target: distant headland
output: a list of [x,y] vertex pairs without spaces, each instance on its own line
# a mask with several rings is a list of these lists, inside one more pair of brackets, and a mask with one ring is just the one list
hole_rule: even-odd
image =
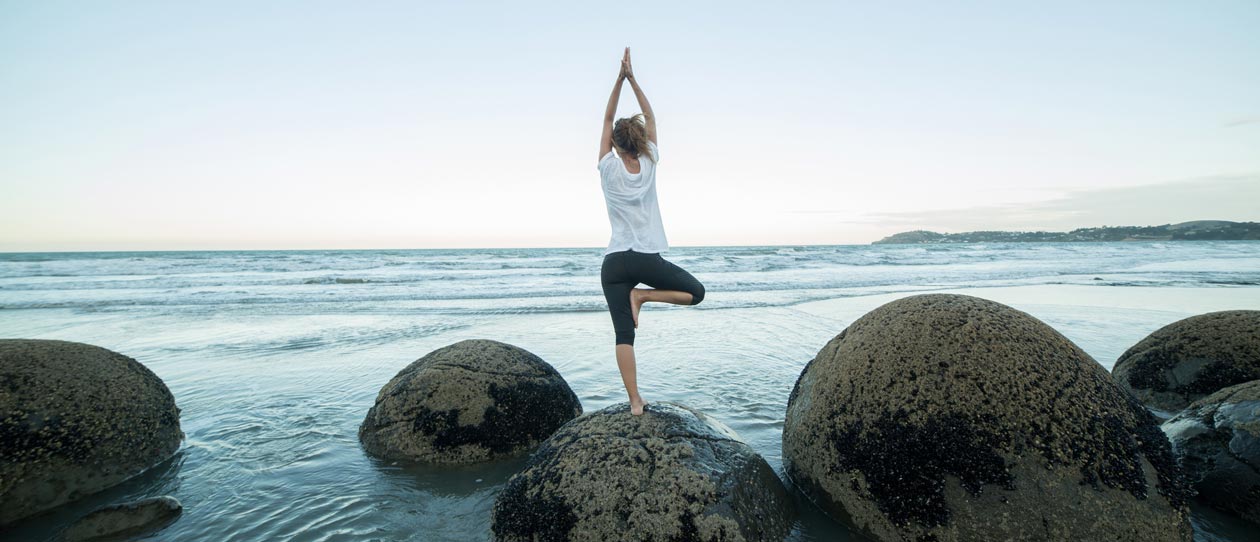
[[980,242],[1102,242],[1125,241],[1182,241],[1205,240],[1260,240],[1260,223],[1211,220],[1202,220],[1156,226],[1107,226],[1077,229],[1067,232],[1035,231],[1031,232],[1009,231],[980,231],[957,233],[940,233],[922,230],[898,233],[875,242],[871,244],[975,243]]

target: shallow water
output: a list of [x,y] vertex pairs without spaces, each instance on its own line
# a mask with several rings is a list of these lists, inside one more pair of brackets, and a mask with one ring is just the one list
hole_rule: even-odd
[[[6,540],[45,540],[67,521],[101,504],[166,493],[184,502],[184,516],[152,540],[487,540],[494,495],[523,459],[484,466],[435,468],[376,461],[361,453],[356,430],[380,387],[407,364],[433,349],[468,338],[491,338],[524,347],[550,362],[569,381],[588,413],[625,399],[612,354],[612,330],[598,285],[599,249],[535,249],[496,251],[353,251],[0,255],[0,337],[65,339],[97,344],[137,358],[163,378],[177,399],[187,440],[175,459],[119,487],[25,522],[3,534]],[[675,249],[665,256],[694,272],[709,288],[700,307],[647,307],[636,342],[644,397],[686,403],[727,423],[782,475],[779,440],[787,396],[805,362],[853,319],[887,301],[917,292],[984,286],[960,291],[1013,305],[1056,327],[1107,368],[1128,347],[1167,322],[1213,310],[1260,308],[1260,243],[1212,242],[851,247],[748,247]],[[1212,510],[1195,508],[1197,540],[1247,540],[1248,527]],[[803,502],[793,540],[845,540],[848,534]]]

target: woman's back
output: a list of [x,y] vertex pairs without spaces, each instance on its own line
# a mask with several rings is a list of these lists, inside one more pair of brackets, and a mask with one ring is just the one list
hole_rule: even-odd
[[648,145],[653,157],[639,156],[639,173],[630,173],[614,149],[601,158],[598,165],[611,227],[610,242],[604,254],[619,251],[630,250],[647,253],[659,253],[669,249],[661,219],[655,186],[656,168],[659,157],[659,151],[655,143],[649,141]]

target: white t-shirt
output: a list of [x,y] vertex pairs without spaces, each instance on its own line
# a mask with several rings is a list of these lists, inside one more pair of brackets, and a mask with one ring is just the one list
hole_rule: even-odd
[[[656,170],[656,161],[644,156],[639,157],[640,173],[629,173],[614,149],[610,150],[598,163],[611,229],[610,242],[604,254],[631,249],[637,252],[650,253],[659,253],[669,249],[661,220],[655,184]],[[659,159],[659,151],[655,143],[648,141],[653,157]]]

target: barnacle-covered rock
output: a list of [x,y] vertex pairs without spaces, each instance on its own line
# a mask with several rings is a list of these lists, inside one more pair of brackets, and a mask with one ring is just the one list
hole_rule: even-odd
[[1106,370],[1065,337],[1032,316],[999,303],[964,295],[931,294],[912,296],[888,303],[861,317],[824,346],[803,371],[790,395],[783,434],[783,458],[787,475],[827,513],[878,541],[1054,540],[1107,540],[1190,541],[1187,487],[1153,416],[1113,382]]
[[179,410],[169,389],[152,371],[127,356],[93,345],[55,340],[0,339],[0,526],[118,484],[173,456],[184,436],[179,426]]
[[563,424],[582,413],[580,402],[567,383],[553,367],[532,353],[515,346],[491,340],[465,340],[436,350],[407,366],[381,389],[359,430],[359,438],[368,453],[386,459],[402,459],[434,463],[472,463],[512,456],[531,450]]
[[1260,378],[1260,310],[1235,310],[1207,313],[1177,321],[1155,331],[1122,354],[1113,368],[1113,376],[1119,384],[1148,406],[1171,414],[1183,409],[1192,402],[1227,387]]
[[635,542],[644,540],[745,541],[780,541],[789,533],[794,515],[790,497],[771,467],[730,429],[699,411],[672,402],[649,403],[641,416],[630,415],[628,403],[620,403],[568,423],[540,446],[523,470],[510,479],[495,501],[492,527],[497,541],[547,541]]

